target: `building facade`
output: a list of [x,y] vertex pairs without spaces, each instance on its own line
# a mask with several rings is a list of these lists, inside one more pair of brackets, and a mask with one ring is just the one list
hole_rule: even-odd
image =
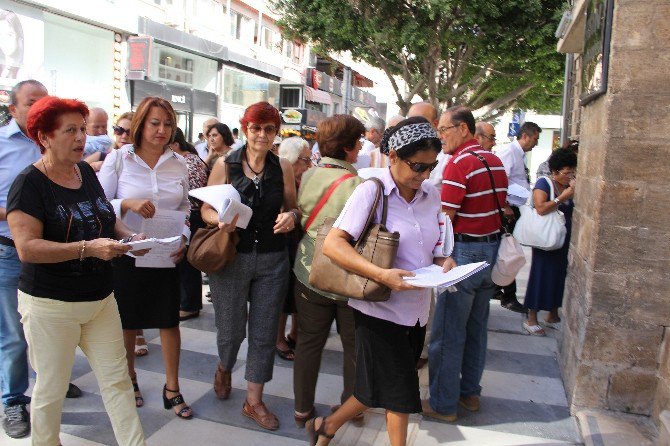
[[[307,69],[316,65],[316,59],[308,45],[284,38],[276,22],[279,17],[265,0],[93,0],[82,2],[71,0],[42,0],[26,1],[0,0],[0,28],[7,44],[0,47],[0,121],[7,121],[8,92],[17,80],[35,78],[43,82],[54,95],[79,98],[91,106],[99,106],[109,111],[113,121],[116,116],[135,107],[147,95],[157,95],[171,102],[178,114],[178,124],[190,139],[195,139],[206,119],[215,116],[232,128],[239,126],[239,119],[246,106],[259,101],[267,101],[280,108],[280,85],[301,85],[307,104],[301,104],[327,116],[344,111],[343,97],[324,92],[328,85],[312,88],[312,73]],[[377,103],[350,82],[351,88],[345,91],[352,100],[369,105]]]
[[665,217],[670,207],[670,145],[666,131],[670,123],[670,86],[667,79],[670,68],[670,0],[575,0],[566,25],[559,30],[558,51],[568,54],[565,125],[566,137],[578,138],[580,142],[579,163],[569,269],[564,300],[564,326],[560,360],[573,414],[594,408],[612,414],[639,415],[641,421],[650,420],[659,428],[661,444],[668,444],[667,425],[670,396],[670,229]]

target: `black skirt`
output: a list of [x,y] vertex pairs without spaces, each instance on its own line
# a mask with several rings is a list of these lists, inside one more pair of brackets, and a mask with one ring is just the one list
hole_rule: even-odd
[[135,268],[135,259],[125,255],[112,261],[114,273],[114,292],[117,302],[123,329],[173,328],[179,326],[180,288],[180,281],[178,272],[176,268]]
[[416,413],[421,412],[418,372],[415,367],[422,350],[426,329],[418,324],[413,327],[399,325],[392,322],[376,318],[354,310],[356,330],[355,344],[356,348],[356,375],[354,395],[361,403],[369,407],[382,408],[401,413]]

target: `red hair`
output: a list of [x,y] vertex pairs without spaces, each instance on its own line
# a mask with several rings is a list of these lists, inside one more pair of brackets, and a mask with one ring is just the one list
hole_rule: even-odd
[[267,102],[258,102],[247,107],[240,121],[241,127],[245,135],[247,134],[247,130],[248,124],[253,123],[257,124],[270,123],[274,124],[278,132],[280,127],[281,122],[279,113],[277,109]]
[[27,116],[26,129],[29,137],[40,147],[40,150],[43,154],[45,149],[39,140],[38,135],[38,131],[51,136],[56,129],[60,126],[60,118],[63,114],[72,113],[80,113],[85,120],[89,114],[89,108],[81,101],[74,99],[63,99],[53,96],[45,96],[37,101],[31,106]]

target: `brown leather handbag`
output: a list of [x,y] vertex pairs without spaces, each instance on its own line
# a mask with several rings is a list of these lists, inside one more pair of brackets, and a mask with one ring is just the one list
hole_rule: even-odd
[[[342,268],[323,254],[322,249],[325,238],[335,222],[336,218],[327,218],[317,231],[315,248],[309,280],[310,285],[317,289],[355,299],[375,302],[388,300],[391,292],[390,288],[369,278],[358,275]],[[387,214],[387,197],[384,193],[383,183],[378,178],[370,178],[377,184],[377,193],[359,240],[353,245],[355,250],[367,260],[380,267],[386,269],[392,268],[397,254],[400,236],[398,232],[389,233],[385,226]],[[380,202],[382,202],[382,217],[380,223],[373,223],[376,212]]]
[[[218,226],[206,226],[208,227],[198,229],[193,236],[190,242],[187,253],[187,259],[190,264],[197,269],[208,274],[217,272],[234,261],[236,254],[236,247],[240,238],[237,231],[231,232],[226,232],[219,229]],[[226,172],[226,183],[229,183],[228,166],[229,165],[225,164]]]

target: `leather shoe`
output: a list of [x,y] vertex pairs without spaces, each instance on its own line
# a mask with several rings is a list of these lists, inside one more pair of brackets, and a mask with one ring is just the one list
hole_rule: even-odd
[[520,304],[516,298],[513,298],[509,299],[501,300],[501,306],[511,311],[523,314],[527,314],[527,310],[524,306]]
[[422,416],[436,419],[442,421],[450,422],[454,422],[458,419],[457,413],[449,414],[442,414],[435,411],[430,405],[428,400],[422,400]]
[[220,362],[215,373],[213,388],[218,399],[225,400],[229,398],[232,388],[231,372],[225,370]]
[[66,398],[78,398],[82,396],[82,391],[75,385],[71,383],[69,383],[69,385],[68,389],[66,393]]
[[479,411],[480,407],[480,397],[476,395],[470,396],[461,396],[459,399],[459,405],[464,408],[470,411],[474,412]]

